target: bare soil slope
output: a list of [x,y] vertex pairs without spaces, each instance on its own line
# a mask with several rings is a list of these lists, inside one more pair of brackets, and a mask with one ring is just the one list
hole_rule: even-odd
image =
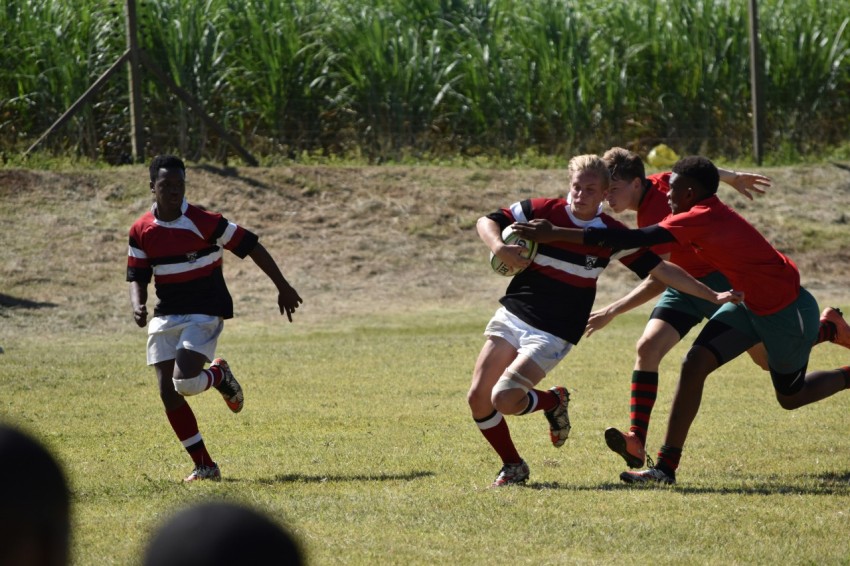
[[[493,304],[507,281],[488,270],[486,250],[473,229],[478,216],[525,197],[563,195],[567,188],[564,170],[502,170],[423,167],[296,167],[223,170],[210,166],[190,167],[187,182],[188,200],[223,213],[226,217],[257,232],[306,302],[298,316],[317,323],[378,312],[434,310]],[[102,170],[42,171],[0,168],[0,341],[16,331],[46,335],[77,329],[111,331],[132,324],[125,275],[128,227],[152,203],[145,165]],[[825,165],[762,170],[775,181],[769,195],[750,203],[726,186],[721,194],[799,264],[805,283],[821,301],[850,305],[846,266],[850,264],[850,228],[846,206],[850,203],[850,172],[845,166]],[[252,261],[227,256],[224,269],[236,304],[237,317],[269,317],[276,314],[274,288]],[[599,300],[607,300],[636,283],[631,273],[615,265],[603,276]]]

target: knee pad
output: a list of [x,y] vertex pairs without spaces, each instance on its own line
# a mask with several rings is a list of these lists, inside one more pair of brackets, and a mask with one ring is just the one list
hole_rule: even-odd
[[531,380],[530,380],[521,374],[511,369],[506,369],[504,373],[497,382],[493,389],[492,394],[495,395],[503,391],[514,389],[518,389],[523,391],[523,393],[527,393],[534,385]]
[[212,378],[203,370],[200,374],[192,378],[178,379],[172,379],[176,392],[183,396],[191,396],[201,393],[210,387]]

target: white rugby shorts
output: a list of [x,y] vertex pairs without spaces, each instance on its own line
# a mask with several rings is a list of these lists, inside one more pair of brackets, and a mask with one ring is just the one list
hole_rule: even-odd
[[155,317],[148,323],[147,361],[148,365],[176,358],[177,350],[182,349],[194,351],[202,354],[211,362],[214,358],[218,339],[223,329],[223,321],[221,317],[199,314],[190,314],[186,315],[168,315]]
[[500,307],[488,323],[484,332],[484,336],[493,336],[501,338],[507,341],[517,350],[518,354],[529,358],[548,374],[569,352],[573,345],[565,340],[554,335],[538,329],[526,323],[510,312],[504,307]]

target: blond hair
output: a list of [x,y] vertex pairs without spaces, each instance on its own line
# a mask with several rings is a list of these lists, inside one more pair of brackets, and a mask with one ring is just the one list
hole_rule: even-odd
[[590,172],[595,174],[599,177],[603,189],[607,190],[610,179],[610,173],[608,167],[601,157],[595,154],[587,154],[575,156],[569,161],[568,170],[571,178],[577,174],[583,172]]

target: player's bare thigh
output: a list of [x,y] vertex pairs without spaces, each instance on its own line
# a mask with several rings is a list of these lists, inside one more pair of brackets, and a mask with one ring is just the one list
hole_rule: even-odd
[[669,323],[661,319],[653,318],[648,321],[643,333],[636,344],[637,355],[634,369],[640,371],[657,372],[661,361],[681,339],[678,331]]

